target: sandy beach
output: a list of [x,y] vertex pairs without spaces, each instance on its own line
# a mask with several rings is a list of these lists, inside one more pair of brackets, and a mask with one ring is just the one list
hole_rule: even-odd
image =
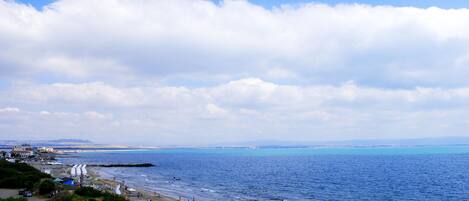
[[[84,177],[84,185],[91,186],[100,190],[104,190],[116,193],[115,192],[117,187],[121,187],[119,189],[123,196],[127,197],[130,201],[146,201],[150,200],[155,201],[175,201],[179,200],[162,194],[157,192],[153,192],[132,187],[133,186],[127,186],[122,183],[118,181],[114,181],[109,179],[101,178],[99,172],[100,167],[87,167],[87,176]],[[59,178],[70,177],[71,166],[60,164],[49,164],[42,162],[31,162],[30,165],[43,172],[48,171],[54,177]],[[9,191],[4,193],[5,195],[12,192]],[[16,189],[13,194],[17,194]]]
[[[119,186],[120,186],[120,192],[122,192],[124,196],[125,196],[132,201],[146,201],[150,200],[155,201],[176,201],[177,199],[166,196],[156,192],[152,192],[140,189],[130,188],[132,187],[127,187],[126,191],[126,186],[119,182],[107,179],[96,177],[94,184],[97,185],[111,186],[114,189]],[[130,191],[127,189],[135,189],[135,191]]]

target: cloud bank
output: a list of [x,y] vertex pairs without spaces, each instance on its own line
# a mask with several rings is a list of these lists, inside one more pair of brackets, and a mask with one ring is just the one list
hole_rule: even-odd
[[203,144],[260,140],[314,141],[365,138],[391,138],[466,135],[468,114],[469,84],[465,76],[469,71],[469,30],[465,25],[469,18],[469,9],[453,9],[400,7],[347,4],[332,6],[317,3],[288,5],[268,9],[243,1],[225,1],[218,4],[208,1],[174,0],[170,1],[126,0],[79,1],[60,0],[39,11],[30,6],[9,1],[0,1],[0,78],[0,127],[0,138],[35,138],[84,137],[99,141],[112,140],[119,143],[176,144]]

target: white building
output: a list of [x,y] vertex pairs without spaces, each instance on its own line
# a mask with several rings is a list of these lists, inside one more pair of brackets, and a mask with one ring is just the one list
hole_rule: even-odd
[[43,153],[54,153],[54,149],[51,147],[40,147],[39,149],[38,147],[38,152]]
[[20,158],[28,158],[32,156],[34,156],[34,152],[32,151],[17,151],[13,153],[14,156]]
[[27,151],[33,151],[33,149],[31,145],[27,144],[23,144],[21,145],[17,145],[13,147],[12,152],[12,153],[16,152]]
[[20,145],[14,146],[11,152],[11,155],[15,157],[23,158],[27,158],[33,156],[34,154],[32,146],[27,144],[22,144],[24,145]]

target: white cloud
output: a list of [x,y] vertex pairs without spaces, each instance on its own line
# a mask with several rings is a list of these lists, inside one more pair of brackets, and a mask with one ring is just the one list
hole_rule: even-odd
[[417,84],[425,86],[451,86],[467,84],[461,72],[466,72],[469,38],[469,29],[465,28],[469,13],[467,9],[446,9],[433,8],[423,9],[407,7],[371,6],[357,4],[330,6],[319,4],[306,4],[298,6],[286,6],[270,10],[242,1],[227,1],[219,5],[206,1],[177,0],[173,1],[149,1],[145,0],[127,1],[116,0],[86,1],[61,0],[39,11],[31,7],[7,1],[0,2],[0,43],[3,47],[0,52],[1,64],[0,70],[4,76],[14,74],[34,76],[43,73],[53,73],[59,77],[64,75],[81,80],[96,78],[117,79],[124,77],[162,77],[183,75],[190,77],[205,75],[229,75],[227,79],[250,76],[261,77],[265,74],[270,79],[300,79],[311,83],[336,84],[352,79],[362,84],[383,86],[394,85],[411,87]]
[[221,108],[220,107],[215,105],[216,104],[207,104],[206,107],[206,109],[210,115],[219,116],[224,116],[228,114],[228,113],[225,109]]
[[89,119],[92,120],[103,120],[112,119],[112,115],[107,115],[99,113],[95,111],[88,111],[84,113],[84,116]]
[[[376,106],[392,109],[405,109],[407,105],[411,110],[421,106],[429,107],[433,105],[443,104],[458,107],[466,106],[469,98],[469,88],[431,88],[417,87],[413,89],[396,89],[374,88],[358,85],[351,81],[340,85],[310,85],[304,86],[275,84],[256,78],[246,78],[215,86],[194,88],[164,86],[160,85],[121,87],[100,83],[67,84],[63,83],[23,86],[14,87],[9,91],[4,92],[3,102],[12,104],[16,102],[28,105],[38,105],[52,103],[57,107],[62,106],[70,108],[85,106],[89,108],[129,109],[136,108],[157,108],[163,110],[172,110],[204,108],[210,113],[219,113],[227,107],[235,109],[261,110],[279,107],[289,109],[301,108],[305,109],[312,108],[319,108],[324,106],[333,107],[343,107],[353,109],[359,105]],[[17,108],[6,108],[1,111],[12,111]],[[396,107],[396,103],[401,107]]]
[[19,112],[21,111],[17,108],[5,107],[7,108],[0,108],[0,113],[14,113]]
[[[239,141],[248,135],[247,139],[292,139],[307,140],[365,138],[383,138],[406,137],[410,134],[415,137],[455,135],[466,129],[465,122],[469,108],[469,88],[457,88],[449,89],[437,88],[389,89],[364,87],[349,81],[340,85],[312,85],[304,86],[284,85],[267,82],[257,78],[246,78],[215,86],[194,88],[172,87],[156,85],[148,86],[120,87],[101,83],[67,84],[65,88],[60,84],[15,87],[2,98],[1,104],[20,104],[28,108],[50,108],[38,112],[7,108],[0,111],[16,111],[17,118],[10,115],[2,117],[6,123],[16,118],[17,124],[39,127],[54,133],[80,132],[91,139],[106,139],[108,132],[123,136],[138,135],[143,139],[159,136],[159,143],[168,144],[176,140],[182,144],[189,143],[179,138],[195,137],[206,143],[231,140]],[[136,143],[153,143],[149,141],[137,141],[141,138],[124,138]],[[50,125],[62,122],[64,126],[58,128]],[[27,131],[32,133],[40,131]]]
[[135,0],[131,1],[117,0],[60,0],[40,11],[28,6],[10,1],[0,1],[0,79],[0,111],[0,137],[6,137],[9,132],[25,137],[83,136],[92,139],[108,139],[110,135],[124,136],[115,140],[155,139],[159,144],[196,143],[187,139],[197,139],[197,143],[265,139],[296,139],[301,140],[435,136],[465,134],[469,107],[468,67],[469,47],[468,9],[419,8],[347,4],[332,6],[314,3],[265,9],[245,1],[226,1],[218,5],[210,1],[177,0],[163,1]]

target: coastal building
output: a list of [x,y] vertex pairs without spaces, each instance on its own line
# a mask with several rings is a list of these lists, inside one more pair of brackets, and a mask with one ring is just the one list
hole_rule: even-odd
[[32,151],[17,151],[13,153],[13,156],[19,158],[28,158],[34,156],[34,152]]
[[38,152],[43,153],[54,153],[54,149],[51,147],[40,147],[39,149],[38,147]]
[[15,145],[12,150],[13,154],[14,152],[25,151],[33,151],[33,149],[31,145],[27,144],[24,144],[20,145]]
[[11,154],[13,157],[24,158],[28,158],[34,156],[34,152],[32,146],[28,144],[24,144],[20,145],[14,146],[11,152]]
[[0,151],[0,159],[6,159],[11,158],[11,156],[10,152],[4,151]]

